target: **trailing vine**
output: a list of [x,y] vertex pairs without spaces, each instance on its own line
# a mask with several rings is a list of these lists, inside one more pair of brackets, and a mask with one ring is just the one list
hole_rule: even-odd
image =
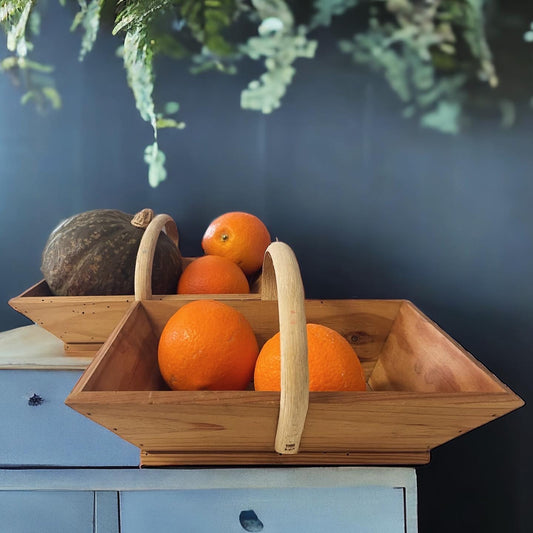
[[[475,83],[494,89],[499,81],[487,35],[487,7],[495,0],[312,0],[306,3],[281,0],[57,0],[64,6],[71,4],[77,7],[70,29],[81,34],[79,59],[83,60],[95,43],[104,11],[113,13],[113,33],[123,41],[120,51],[127,77],[139,114],[151,127],[154,136],[144,152],[150,186],[155,187],[166,178],[165,157],[158,144],[158,132],[163,128],[184,129],[185,123],[172,117],[180,110],[177,102],[156,103],[153,96],[155,80],[154,59],[161,53],[178,60],[189,59],[191,72],[197,74],[207,70],[233,74],[244,57],[264,64],[264,73],[243,87],[240,98],[242,108],[268,113],[278,109],[295,75],[297,61],[313,59],[318,46],[317,30],[341,22],[344,28],[352,28],[351,37],[339,38],[339,51],[356,64],[366,66],[383,77],[403,105],[403,115],[418,120],[421,125],[447,133],[459,133],[467,115],[468,87]],[[0,4],[0,23],[6,35],[7,56],[0,60],[0,67],[22,90],[21,103],[33,102],[41,110],[61,107],[61,96],[54,83],[52,66],[31,60],[34,37],[39,34],[41,23],[40,9],[47,0],[3,0]],[[507,123],[512,121],[512,103],[506,102]],[[524,30],[525,41],[533,41],[533,28]]]

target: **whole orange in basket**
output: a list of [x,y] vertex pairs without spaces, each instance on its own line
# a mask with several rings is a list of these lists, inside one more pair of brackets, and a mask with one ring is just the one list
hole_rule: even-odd
[[[359,358],[347,340],[335,330],[319,324],[307,324],[308,355],[310,391],[362,391],[366,390],[364,373]],[[281,365],[280,335],[278,332],[263,345],[257,360],[254,375],[255,391],[279,391],[281,387],[280,369]]]
[[197,300],[186,304],[175,312],[167,322],[160,337],[158,348],[158,362],[161,375],[172,390],[245,390],[252,378],[258,351],[256,338],[251,326],[243,314],[229,305],[213,300]]
[[222,256],[206,255],[193,260],[184,270],[179,279],[177,289],[177,294],[216,294],[239,293],[249,293],[250,291],[248,280],[240,267],[230,260]]
[[252,274],[261,268],[265,251],[271,241],[270,233],[263,222],[257,216],[244,212],[228,212],[213,220],[208,227],[202,239],[202,248],[206,254],[224,256],[236,263],[248,275]]

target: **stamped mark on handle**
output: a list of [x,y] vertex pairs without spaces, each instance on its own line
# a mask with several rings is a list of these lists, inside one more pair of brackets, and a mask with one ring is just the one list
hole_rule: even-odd
[[245,531],[252,532],[258,532],[263,530],[263,524],[256,514],[253,510],[242,510],[239,516],[239,521],[242,527]]

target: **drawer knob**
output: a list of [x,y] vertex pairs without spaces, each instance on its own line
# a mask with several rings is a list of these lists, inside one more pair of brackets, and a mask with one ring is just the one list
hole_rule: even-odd
[[40,406],[44,401],[44,399],[39,395],[35,393],[28,399],[28,405],[31,406]]
[[258,532],[263,530],[263,524],[256,514],[253,510],[245,510],[240,513],[239,517],[239,521],[242,527],[245,531],[252,532]]

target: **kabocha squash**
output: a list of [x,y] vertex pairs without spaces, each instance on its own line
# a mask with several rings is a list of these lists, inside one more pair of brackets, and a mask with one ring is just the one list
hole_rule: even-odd
[[[106,209],[97,209],[75,215],[64,221],[52,231],[43,250],[41,270],[53,296],[83,296],[133,294],[136,257],[140,241],[146,228],[153,217],[153,210],[145,209],[133,216],[118,210]],[[182,259],[178,248],[166,234],[160,233],[153,261],[152,280],[152,293],[157,294],[166,294],[175,293],[179,277],[182,270]]]

